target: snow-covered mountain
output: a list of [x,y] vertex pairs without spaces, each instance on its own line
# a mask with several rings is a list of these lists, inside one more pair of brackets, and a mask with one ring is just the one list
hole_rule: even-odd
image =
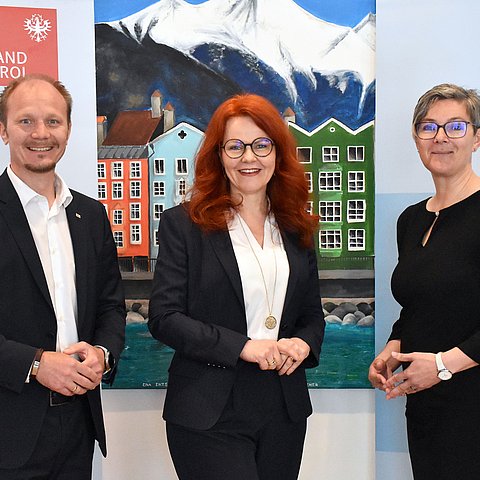
[[[371,13],[353,28],[336,25],[322,20],[304,10],[291,0],[212,0],[195,6],[182,0],[161,0],[143,10],[120,20],[107,23],[113,28],[141,44],[148,39],[176,50],[193,59],[198,60],[195,54],[198,48],[204,45],[218,45],[248,58],[256,58],[277,73],[283,80],[293,102],[298,100],[297,78],[300,74],[313,89],[317,89],[318,73],[329,80],[330,85],[343,90],[353,71],[362,85],[362,98],[375,77],[374,65],[375,47],[375,16]],[[217,61],[221,61],[222,49],[218,49]]]

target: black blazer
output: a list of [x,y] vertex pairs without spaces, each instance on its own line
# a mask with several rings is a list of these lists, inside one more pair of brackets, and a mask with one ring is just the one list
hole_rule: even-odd
[[[49,402],[49,391],[36,381],[25,383],[30,368],[37,348],[55,352],[57,325],[54,311],[40,259],[23,209],[17,194],[5,170],[0,177],[0,423],[0,468],[15,468],[24,464],[30,456],[35,446]],[[79,339],[94,345],[104,345],[118,360],[124,344],[125,306],[115,247],[104,207],[98,202],[72,190],[73,199],[66,210],[75,258],[78,323],[77,327]],[[106,446],[99,386],[87,393],[98,442],[105,456]]]
[[[226,404],[233,385],[240,353],[248,339],[243,295],[240,274],[228,231],[205,233],[191,221],[184,207],[180,205],[164,212],[159,227],[159,249],[149,310],[149,328],[154,337],[176,350],[169,371],[169,380],[163,415],[166,420],[179,425],[200,429],[208,429],[216,423]],[[303,363],[303,367],[317,366],[325,326],[320,298],[315,251],[301,248],[293,234],[282,236],[290,267],[290,273],[278,337],[300,337],[311,347],[311,354]],[[309,415],[312,410],[307,388],[304,368],[298,368],[292,375],[280,377],[287,408],[292,420],[299,420]]]

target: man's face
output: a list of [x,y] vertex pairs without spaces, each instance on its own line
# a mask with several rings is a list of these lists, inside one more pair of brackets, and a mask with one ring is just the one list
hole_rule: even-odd
[[24,180],[34,174],[39,174],[53,171],[65,151],[70,132],[70,127],[67,116],[67,104],[62,95],[48,82],[41,80],[29,80],[19,85],[8,98],[6,124],[0,123],[0,134],[5,144],[9,144],[11,168],[19,178]]

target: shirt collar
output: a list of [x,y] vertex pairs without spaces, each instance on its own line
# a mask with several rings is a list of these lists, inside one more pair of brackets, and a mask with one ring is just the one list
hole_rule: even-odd
[[[7,173],[18,195],[23,208],[33,199],[36,197],[43,197],[32,189],[15,174],[9,165],[7,168]],[[63,206],[65,209],[71,203],[73,196],[63,179],[55,172],[55,188],[56,196],[55,201],[58,206]]]

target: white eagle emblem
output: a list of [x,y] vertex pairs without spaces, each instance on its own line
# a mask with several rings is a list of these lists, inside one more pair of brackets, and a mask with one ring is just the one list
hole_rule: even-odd
[[27,31],[30,38],[35,41],[38,42],[44,41],[47,37],[48,33],[51,29],[51,23],[49,20],[43,19],[42,15],[38,14],[33,14],[31,18],[25,19],[24,24],[24,30]]

